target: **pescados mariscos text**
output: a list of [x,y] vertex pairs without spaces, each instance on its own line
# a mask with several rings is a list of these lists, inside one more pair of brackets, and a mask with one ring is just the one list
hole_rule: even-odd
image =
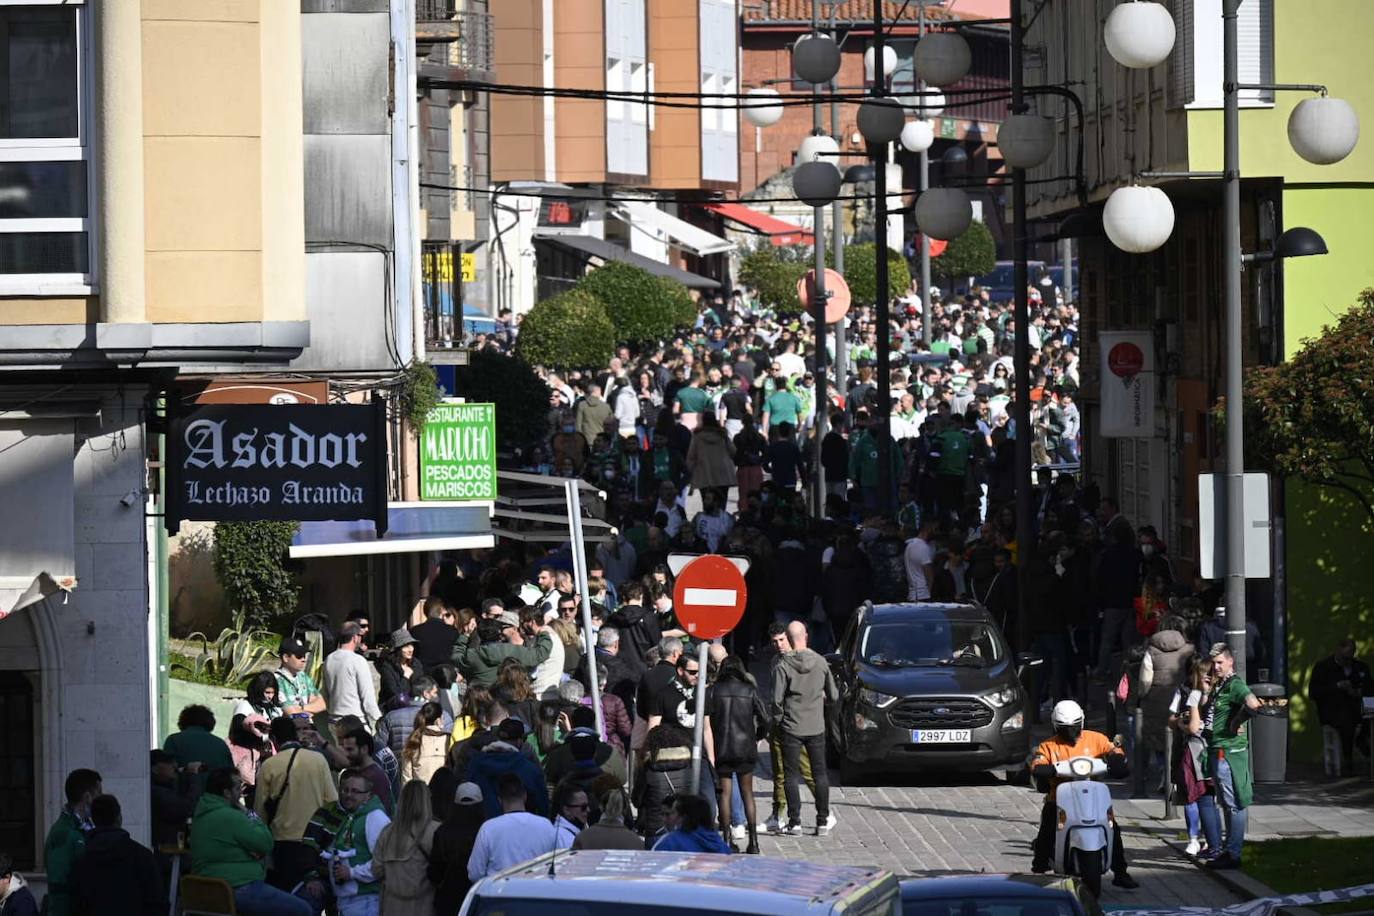
[[[183,433],[187,448],[182,466],[203,469],[273,470],[294,467],[303,471],[343,468],[360,469],[363,465],[358,450],[369,440],[366,433],[325,434],[315,435],[291,423],[285,432],[260,433],[257,428],[225,437],[225,421],[201,419],[187,424]],[[183,480],[185,501],[189,504],[239,506],[276,504],[293,505],[362,505],[369,499],[365,487],[336,483],[312,483],[287,479],[274,484],[221,482],[212,484],[197,480]]]

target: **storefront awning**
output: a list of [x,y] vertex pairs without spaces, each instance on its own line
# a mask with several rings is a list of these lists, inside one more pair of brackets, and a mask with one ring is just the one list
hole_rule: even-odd
[[678,246],[697,256],[703,256],[732,251],[736,247],[733,243],[697,226],[691,224],[660,209],[651,203],[640,201],[623,200],[614,202],[612,212],[635,231],[653,230],[664,234]]
[[775,246],[799,244],[812,244],[814,235],[801,227],[761,212],[742,204],[732,203],[711,203],[702,205],[706,209],[716,213],[728,220],[739,223],[758,233],[768,236]]
[[370,520],[348,521],[318,521],[301,523],[289,551],[291,557],[301,559],[322,557],[353,556],[485,548],[495,545],[491,524],[491,503],[421,502],[393,502],[388,505],[388,529],[379,539]]
[[639,267],[654,275],[678,281],[689,288],[700,289],[718,289],[721,285],[720,281],[689,272],[651,259],[635,253],[613,243],[591,236],[576,234],[550,233],[536,233],[535,240],[556,245],[578,254],[594,257],[604,261],[619,261]]

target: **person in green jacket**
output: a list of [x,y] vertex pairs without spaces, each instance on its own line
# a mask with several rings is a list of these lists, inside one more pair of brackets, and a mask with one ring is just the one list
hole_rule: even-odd
[[366,775],[350,768],[340,775],[338,800],[317,810],[305,832],[304,842],[321,853],[320,879],[329,883],[341,916],[377,916],[380,908],[381,881],[373,872],[373,852],[380,836],[390,822]]
[[526,643],[520,632],[519,618],[514,612],[504,611],[497,619],[481,621],[478,625],[475,638],[469,633],[461,634],[454,645],[451,657],[470,686],[490,687],[496,683],[498,669],[505,658],[516,658],[526,669],[532,669],[547,660],[553,650],[551,631],[541,632],[533,643]]
[[1234,658],[1230,649],[1219,643],[1210,650],[1213,686],[1209,700],[1211,729],[1207,735],[1207,770],[1216,788],[1215,803],[1199,809],[1209,840],[1221,837],[1219,808],[1226,810],[1228,827],[1224,849],[1219,856],[1207,862],[1207,867],[1217,869],[1235,869],[1240,867],[1245,834],[1248,823],[1248,808],[1253,800],[1253,778],[1250,765],[1248,721],[1262,705],[1242,679],[1236,675]]
[[[873,420],[866,411],[859,411],[856,415],[855,427],[863,430],[851,438],[849,478],[860,491],[865,511],[876,512],[882,508],[879,462],[879,437],[886,432],[880,428],[880,421]],[[901,478],[903,458],[900,446],[889,438],[890,487],[894,497]]]
[[266,858],[273,848],[274,839],[270,828],[253,814],[240,807],[243,780],[235,768],[224,767],[211,770],[193,816],[190,836],[191,872],[199,876],[222,879],[232,887],[237,911],[246,916],[312,916],[312,906],[307,901],[271,886],[266,880]]
[[70,879],[76,862],[84,855],[86,834],[91,828],[89,814],[91,802],[103,793],[102,778],[98,772],[88,769],[78,769],[71,772],[66,779],[64,789],[66,804],[46,836],[44,859],[47,870],[48,886],[44,909],[49,916],[67,916],[72,912]]

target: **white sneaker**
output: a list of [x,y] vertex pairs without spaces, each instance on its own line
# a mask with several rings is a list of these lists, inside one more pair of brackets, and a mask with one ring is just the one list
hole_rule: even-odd
[[746,825],[741,824],[732,826],[731,831],[732,838],[738,841],[747,839],[747,829]]
[[1200,852],[1201,846],[1199,839],[1195,837],[1192,837],[1186,847],[1185,854],[1189,856],[1195,856]]
[[782,828],[779,832],[784,835],[795,836],[799,836],[804,835],[804,829],[800,823],[789,824]]
[[825,826],[825,832],[828,834],[838,823],[838,818],[833,812],[828,814]]
[[766,821],[764,827],[766,833],[773,834],[777,834],[781,833],[780,816],[776,813],[771,815]]

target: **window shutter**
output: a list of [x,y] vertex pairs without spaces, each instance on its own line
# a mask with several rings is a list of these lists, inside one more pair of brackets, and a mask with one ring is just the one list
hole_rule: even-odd
[[[1273,83],[1273,0],[1242,0],[1239,9],[1238,27],[1239,77],[1242,84]],[[1242,101],[1273,102],[1273,91],[1244,90],[1240,96]]]
[[1195,97],[1194,86],[1194,18],[1196,14],[1193,0],[1173,0],[1172,9],[1176,32],[1176,39],[1170,64],[1169,85],[1169,106],[1173,108],[1182,107],[1192,103]]

